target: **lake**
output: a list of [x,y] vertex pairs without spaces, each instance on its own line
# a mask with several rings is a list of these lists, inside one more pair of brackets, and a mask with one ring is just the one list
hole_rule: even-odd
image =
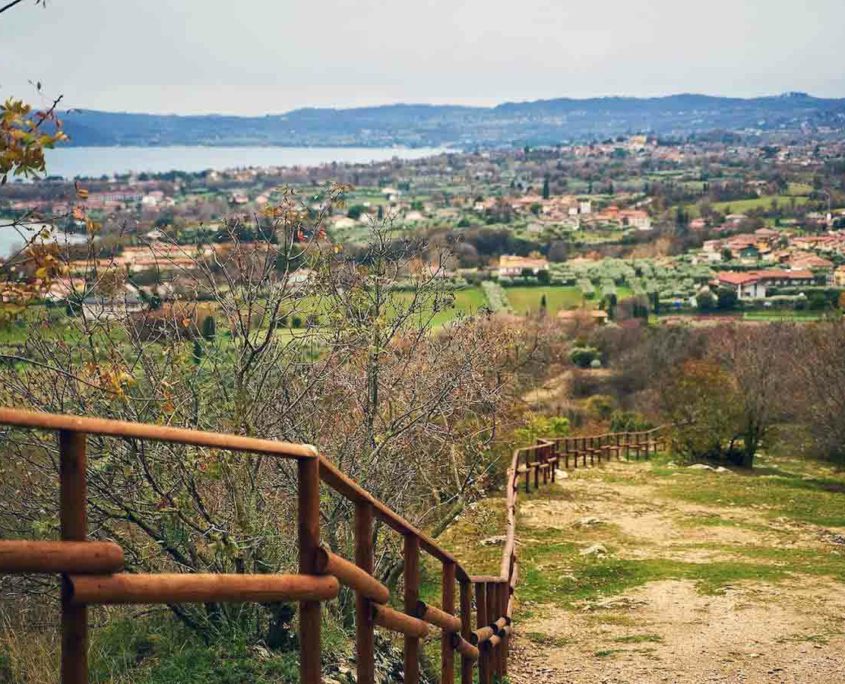
[[436,148],[367,148],[345,147],[341,148],[249,147],[172,146],[168,147],[128,147],[64,147],[46,151],[47,172],[51,176],[60,176],[70,179],[80,176],[97,177],[108,175],[145,172],[162,173],[174,170],[193,172],[249,167],[292,166],[317,166],[329,163],[364,163],[389,160],[395,157],[406,161],[439,154],[447,150]]
[[[7,258],[15,254],[29,242],[38,230],[46,226],[46,224],[34,223],[23,224],[19,230],[9,227],[0,228],[0,258]],[[88,237],[83,234],[72,234],[55,231],[50,239],[63,247],[75,244],[86,244]],[[12,220],[0,216],[0,226],[8,223]]]

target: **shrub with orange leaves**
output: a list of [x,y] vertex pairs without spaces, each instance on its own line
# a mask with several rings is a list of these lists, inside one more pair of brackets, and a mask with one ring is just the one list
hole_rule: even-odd
[[39,111],[33,110],[32,106],[22,101],[9,98],[0,107],[0,184],[6,184],[10,175],[29,178],[46,171],[44,150],[52,148],[58,143],[67,140],[60,121],[55,113],[55,107],[59,100],[48,110]]

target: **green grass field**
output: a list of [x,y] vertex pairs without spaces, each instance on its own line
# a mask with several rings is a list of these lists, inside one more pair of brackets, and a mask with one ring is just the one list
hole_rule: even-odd
[[454,320],[461,316],[471,315],[487,305],[486,299],[481,289],[477,287],[459,290],[454,293],[454,302],[450,308],[439,312],[434,316],[432,323],[433,327],[437,328]]
[[808,195],[813,191],[813,187],[810,183],[790,182],[788,185],[787,195],[800,196]]
[[771,209],[773,201],[777,202],[778,206],[785,207],[789,207],[793,199],[798,206],[805,204],[809,201],[808,197],[792,195],[772,195],[751,199],[714,203],[713,208],[720,212],[741,213],[745,213],[755,209]]
[[[793,200],[799,206],[806,204],[810,201],[809,197],[798,194],[806,187],[800,184],[793,184],[787,194],[779,195],[770,195],[757,198],[712,203],[712,208],[719,212],[727,214],[747,213],[756,209],[770,210],[772,206],[772,202],[776,201],[779,207],[788,208]],[[684,205],[684,208],[692,218],[700,217],[700,208],[698,204]]]
[[566,310],[580,307],[584,302],[584,298],[579,288],[570,286],[541,286],[537,287],[511,287],[505,288],[506,295],[514,311],[518,314],[526,314],[535,313],[540,310],[541,297],[545,294],[547,302],[547,309],[550,314],[555,314],[560,310]]
[[633,290],[627,286],[620,285],[616,287],[617,300],[620,301],[627,298],[634,296]]

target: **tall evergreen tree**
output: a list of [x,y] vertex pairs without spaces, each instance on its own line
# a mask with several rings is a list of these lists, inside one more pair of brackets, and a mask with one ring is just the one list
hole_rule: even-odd
[[209,315],[203,320],[202,327],[202,337],[208,341],[213,341],[216,334],[216,322],[213,315]]

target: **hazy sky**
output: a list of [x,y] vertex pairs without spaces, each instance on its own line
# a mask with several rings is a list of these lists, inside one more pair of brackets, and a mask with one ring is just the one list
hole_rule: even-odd
[[586,0],[229,0],[47,0],[46,10],[27,0],[0,16],[0,98],[13,94],[35,100],[29,81],[41,80],[48,95],[64,94],[67,106],[127,111],[266,113],[306,106],[351,106],[397,102],[446,102],[476,104],[565,96],[656,95],[685,92],[746,96],[801,90],[822,96],[845,97],[844,0],[707,0]]

